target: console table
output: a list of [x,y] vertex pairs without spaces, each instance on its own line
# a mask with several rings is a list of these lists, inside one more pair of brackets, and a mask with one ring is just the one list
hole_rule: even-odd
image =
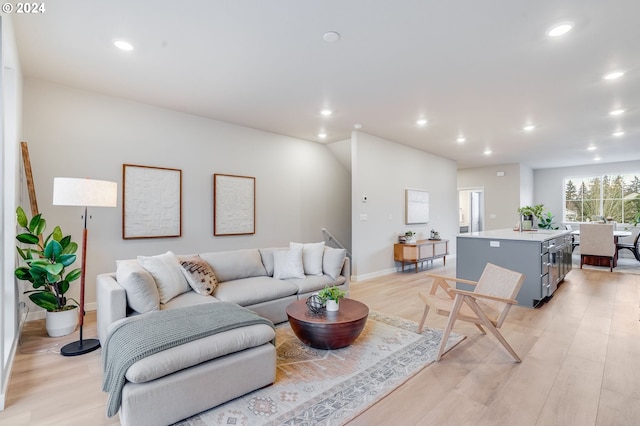
[[419,240],[414,243],[398,243],[394,244],[394,260],[402,263],[402,270],[403,272],[406,263],[414,264],[416,274],[418,271],[418,263],[422,263],[429,260],[433,266],[433,260],[437,258],[443,258],[444,265],[446,265],[446,255],[448,255],[448,244],[449,240],[443,239],[439,240]]

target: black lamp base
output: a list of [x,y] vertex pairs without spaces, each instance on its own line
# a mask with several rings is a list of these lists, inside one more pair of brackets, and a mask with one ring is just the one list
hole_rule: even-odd
[[62,347],[60,353],[64,356],[75,356],[85,354],[97,350],[100,346],[99,340],[95,339],[85,339],[85,340],[73,342],[66,345]]

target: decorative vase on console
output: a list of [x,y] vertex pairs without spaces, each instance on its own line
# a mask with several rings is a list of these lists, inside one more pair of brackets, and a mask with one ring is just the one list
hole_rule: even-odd
[[416,241],[415,236],[416,234],[412,231],[409,231],[405,232],[406,243],[410,243],[409,244],[417,242]]

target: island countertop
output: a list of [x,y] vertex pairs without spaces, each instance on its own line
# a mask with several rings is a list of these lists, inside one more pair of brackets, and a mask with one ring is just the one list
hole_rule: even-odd
[[492,239],[508,240],[531,241],[539,242],[554,238],[571,233],[569,230],[552,230],[542,229],[530,231],[515,231],[511,229],[500,229],[496,230],[482,231],[460,234],[456,237],[461,238],[469,238]]

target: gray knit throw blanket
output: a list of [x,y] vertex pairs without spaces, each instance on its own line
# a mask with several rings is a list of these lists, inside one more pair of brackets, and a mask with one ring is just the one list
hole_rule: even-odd
[[102,390],[109,393],[106,415],[110,418],[117,413],[121,405],[122,390],[126,382],[125,374],[130,366],[141,359],[169,348],[221,332],[254,324],[265,324],[274,327],[270,321],[249,310],[232,303],[218,302],[154,312],[129,318],[113,328],[108,335],[102,350],[103,383]]

